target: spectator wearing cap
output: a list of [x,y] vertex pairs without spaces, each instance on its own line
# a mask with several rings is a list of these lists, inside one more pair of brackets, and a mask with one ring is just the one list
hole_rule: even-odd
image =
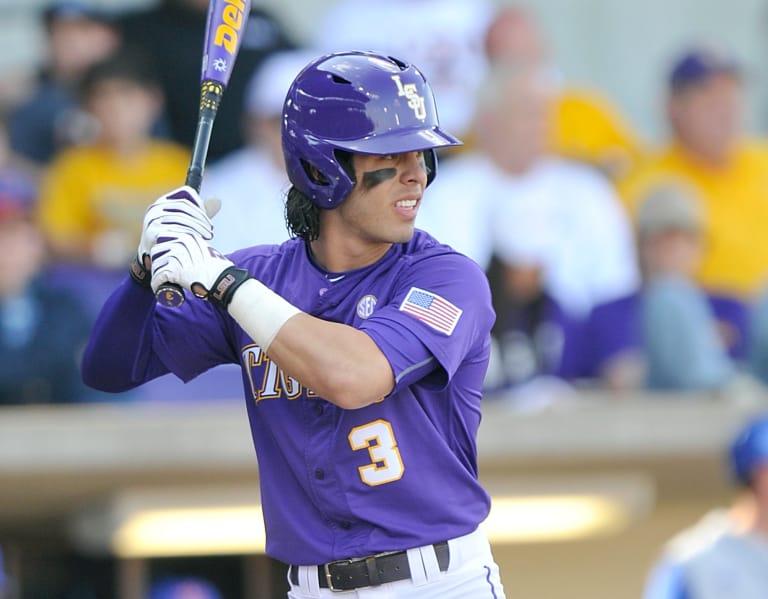
[[215,237],[218,250],[225,252],[258,244],[281,243],[289,238],[284,212],[284,196],[289,185],[285,172],[281,142],[281,114],[285,97],[292,80],[314,55],[304,50],[288,50],[275,53],[266,58],[251,76],[244,101],[245,111],[243,126],[246,145],[214,162],[207,168],[202,185],[203,197],[216,197],[222,200],[222,208],[215,218]]
[[699,521],[677,533],[664,544],[651,569],[644,588],[642,599],[763,599],[768,596],[768,413],[763,410],[747,415],[734,434],[730,435],[721,462],[725,467],[715,475],[728,481],[734,490],[733,496],[728,504],[715,507],[704,514]]
[[736,298],[708,292],[693,279],[704,250],[703,234],[707,226],[702,204],[695,190],[685,182],[669,179],[652,187],[640,201],[636,222],[639,263],[643,278],[642,285],[631,295],[597,306],[592,312],[586,326],[585,375],[596,378],[609,388],[617,390],[647,389],[657,391],[719,390],[730,383],[733,376],[745,361],[748,332],[748,309],[746,304]]
[[670,135],[667,145],[620,184],[620,189],[632,214],[636,213],[639,199],[660,180],[673,177],[686,181],[697,190],[707,215],[701,259],[695,274],[697,281],[708,290],[737,296],[748,302],[765,286],[768,275],[768,203],[764,200],[768,185],[768,144],[747,137],[742,128],[744,105],[744,70],[731,58],[712,48],[690,49],[676,61],[668,77],[667,115]]
[[55,403],[69,403],[97,399],[82,383],[79,371],[79,357],[90,331],[91,317],[81,302],[67,290],[53,286],[46,276],[46,246],[45,239],[33,220],[35,187],[12,173],[2,172],[0,176],[0,405]]
[[49,4],[42,13],[41,20],[47,44],[47,53],[39,74],[37,83],[30,96],[13,109],[9,123],[10,143],[12,150],[40,167],[48,164],[60,149],[78,141],[88,134],[87,120],[80,110],[77,98],[77,85],[82,75],[89,67],[115,50],[120,45],[120,36],[110,16],[87,0],[57,0]]

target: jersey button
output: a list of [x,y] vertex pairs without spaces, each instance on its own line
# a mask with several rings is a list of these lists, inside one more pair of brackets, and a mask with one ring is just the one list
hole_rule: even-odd
[[314,473],[316,479],[320,480],[324,479],[325,475],[325,473],[323,469],[317,468]]
[[340,527],[345,530],[349,530],[352,526],[353,525],[349,522],[347,521],[343,521],[339,523],[339,525]]
[[323,414],[324,410],[323,404],[318,401],[316,407],[315,406],[316,413],[319,417],[320,416]]

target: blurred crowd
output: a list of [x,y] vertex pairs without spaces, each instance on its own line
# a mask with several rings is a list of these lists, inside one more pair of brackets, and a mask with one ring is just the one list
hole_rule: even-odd
[[[525,409],[577,397],[580,389],[600,389],[615,397],[638,391],[723,393],[746,381],[759,390],[768,379],[768,238],[761,234],[768,224],[768,144],[743,128],[747,82],[741,65],[726,49],[707,46],[692,38],[662,73],[667,139],[652,144],[604,91],[568,79],[559,67],[543,26],[530,11],[486,0],[337,0],[324,15],[316,39],[296,40],[275,16],[257,7],[250,13],[243,44],[214,128],[201,194],[224,200],[215,222],[215,244],[222,251],[288,239],[282,199],[287,186],[280,145],[280,111],[289,82],[312,56],[340,49],[376,49],[416,63],[433,85],[443,126],[466,142],[440,155],[439,175],[423,199],[416,225],[477,261],[488,273],[497,315],[492,363],[486,381],[487,393]],[[0,256],[0,404],[104,400],[81,385],[76,363],[96,312],[125,272],[140,235],[141,214],[154,199],[184,182],[198,110],[200,61],[208,0],[164,0],[140,9],[112,13],[87,0],[55,0],[39,14],[48,50],[29,91],[0,105],[0,244],[7,246]],[[229,377],[212,375],[207,382],[160,381],[132,397],[190,399],[216,392],[238,397]]]
[[[488,396],[526,410],[577,397],[581,389],[597,389],[617,398],[630,393],[702,392],[723,395],[745,383],[758,390],[768,383],[768,188],[768,142],[743,126],[748,84],[743,67],[728,51],[690,39],[660,77],[667,137],[659,144],[633,125],[608,94],[564,76],[543,27],[530,12],[488,0],[337,0],[315,28],[317,39],[296,40],[275,16],[255,6],[213,132],[201,195],[224,200],[215,222],[215,245],[222,251],[288,239],[282,197],[288,187],[280,144],[281,107],[290,81],[313,56],[336,50],[363,49],[382,50],[419,66],[434,88],[443,125],[466,143],[440,155],[439,175],[424,196],[416,225],[475,260],[487,272],[497,317],[493,333],[493,357],[486,381]],[[140,399],[192,399],[242,395],[235,376],[212,373],[188,384],[163,379],[131,394],[106,397],[83,387],[77,362],[98,309],[125,274],[140,234],[141,214],[154,199],[184,182],[198,110],[200,62],[208,0],[160,0],[151,6],[116,14],[86,0],[55,0],[39,14],[47,45],[45,58],[27,93],[0,104],[0,405]],[[219,597],[215,591],[177,583],[157,586],[157,598]]]

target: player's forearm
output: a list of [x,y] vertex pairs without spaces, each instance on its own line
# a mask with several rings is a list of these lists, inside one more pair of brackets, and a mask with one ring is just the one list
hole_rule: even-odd
[[127,278],[106,302],[94,326],[82,359],[82,377],[85,383],[93,388],[109,392],[121,392],[134,387],[163,373],[164,367],[157,361],[150,363],[150,359],[154,354],[152,350],[150,329],[155,300],[152,293]]
[[389,362],[369,336],[353,327],[316,318],[302,312],[259,282],[252,279],[242,284],[237,290],[228,308],[229,312],[254,341],[286,372],[327,400],[346,409],[352,409],[369,405],[391,391],[395,383]]

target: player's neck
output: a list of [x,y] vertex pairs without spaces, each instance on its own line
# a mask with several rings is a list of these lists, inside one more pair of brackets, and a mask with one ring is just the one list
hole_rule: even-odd
[[310,247],[316,262],[329,272],[346,272],[362,268],[376,262],[383,257],[391,247],[392,243],[364,243],[357,238],[350,236],[337,236],[323,231],[318,239],[310,243]]

